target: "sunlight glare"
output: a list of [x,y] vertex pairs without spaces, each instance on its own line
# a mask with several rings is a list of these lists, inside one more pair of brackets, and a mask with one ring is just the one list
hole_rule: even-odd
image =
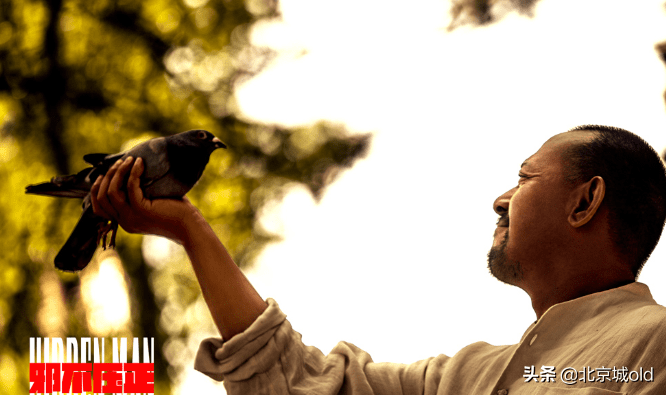
[[64,335],[66,330],[66,319],[68,316],[68,311],[65,303],[62,285],[55,271],[51,270],[45,270],[41,276],[39,281],[41,294],[39,309],[37,315],[37,323],[41,334],[50,337],[60,337]]
[[98,257],[100,263],[97,271],[89,271],[83,274],[81,280],[81,291],[87,311],[89,330],[96,335],[105,335],[123,330],[129,327],[130,310],[127,284],[124,277],[121,262],[115,251],[107,250]]

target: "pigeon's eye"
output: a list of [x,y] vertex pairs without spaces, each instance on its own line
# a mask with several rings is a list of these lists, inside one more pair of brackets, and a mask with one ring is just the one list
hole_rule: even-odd
[[207,135],[205,131],[199,131],[197,135],[198,138],[202,139],[206,139],[207,137]]

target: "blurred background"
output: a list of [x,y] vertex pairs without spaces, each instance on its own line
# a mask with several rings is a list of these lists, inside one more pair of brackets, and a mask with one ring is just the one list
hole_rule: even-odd
[[[288,0],[48,0],[5,0],[0,3],[0,301],[0,394],[28,393],[29,337],[155,337],[155,394],[225,393],[221,386],[191,368],[200,340],[217,334],[184,252],[168,240],[119,232],[116,250],[99,251],[90,266],[79,274],[58,272],[52,260],[80,216],[80,202],[23,194],[26,185],[83,169],[86,152],[118,152],[146,139],[196,128],[208,129],[230,146],[214,153],[201,181],[189,194],[262,296],[275,298],[305,342],[327,352],[342,339],[369,351],[375,361],[411,362],[441,353],[451,355],[467,344],[481,340],[494,344],[515,344],[535,317],[528,297],[521,290],[500,283],[487,273],[486,258],[496,221],[491,202],[516,184],[519,165],[552,135],[584,123],[623,127],[643,137],[661,153],[666,145],[665,75],[663,63],[666,17],[664,1],[486,0],[420,0],[411,2]],[[666,258],[662,242],[640,275],[659,303],[666,304]]]

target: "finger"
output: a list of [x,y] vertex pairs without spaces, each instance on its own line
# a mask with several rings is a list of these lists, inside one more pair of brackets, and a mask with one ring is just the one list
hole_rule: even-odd
[[99,216],[111,220],[110,216],[104,211],[101,208],[98,201],[97,196],[103,177],[103,176],[99,175],[93,184],[90,191],[91,203],[94,213]]
[[110,182],[108,191],[109,199],[111,203],[119,214],[126,209],[127,203],[125,193],[123,189],[124,187],[125,177],[131,165],[133,158],[128,156],[118,167]]
[[140,185],[140,177],[144,170],[144,166],[142,158],[138,157],[132,167],[129,178],[128,183],[128,198],[130,205],[134,206],[138,206],[144,198],[143,192]]
[[123,162],[119,159],[107,172],[103,178],[100,184],[97,196],[98,203],[101,209],[107,213],[112,219],[118,219],[118,214],[109,199],[109,185],[119,166]]

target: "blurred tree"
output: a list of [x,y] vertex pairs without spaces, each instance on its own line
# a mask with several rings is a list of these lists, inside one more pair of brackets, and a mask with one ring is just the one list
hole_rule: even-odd
[[501,20],[504,16],[513,11],[516,11],[523,15],[532,16],[535,5],[540,0],[451,0],[451,6],[450,11],[451,17],[451,21],[448,27],[448,32],[465,25],[477,26],[486,25]]
[[214,330],[187,259],[176,251],[162,256],[163,265],[153,256],[170,246],[149,237],[119,234],[117,251],[99,253],[90,267],[80,274],[57,273],[51,262],[80,215],[78,202],[23,195],[24,186],[61,174],[69,174],[84,167],[82,155],[92,152],[117,152],[148,138],[196,128],[208,129],[228,144],[229,150],[214,154],[200,183],[188,196],[203,212],[240,266],[250,263],[262,246],[277,236],[256,220],[262,207],[280,197],[289,183],[305,183],[317,198],[341,168],[349,167],[368,148],[369,136],[348,135],[341,126],[324,123],[293,129],[242,121],[232,101],[234,85],[260,71],[272,57],[270,51],[250,45],[247,32],[254,21],[277,16],[274,0],[5,0],[0,3],[0,225],[2,229],[0,267],[0,394],[28,393],[29,337],[100,336],[155,337],[156,393],[168,394],[192,348],[188,341],[190,333],[203,327]]

